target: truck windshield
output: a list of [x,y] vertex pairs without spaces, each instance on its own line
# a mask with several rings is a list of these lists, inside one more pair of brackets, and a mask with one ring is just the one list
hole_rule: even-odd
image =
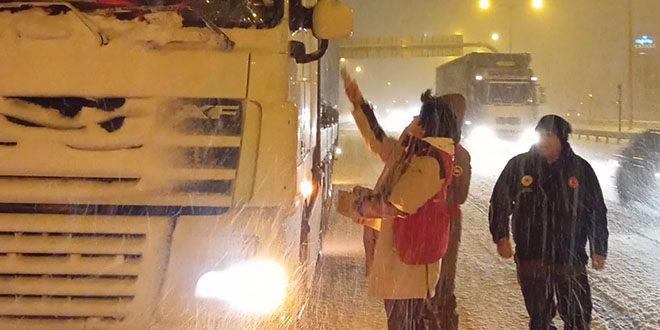
[[[220,28],[252,28],[265,29],[277,26],[282,21],[284,10],[283,0],[84,0],[80,1],[67,1],[81,11],[88,13],[96,12],[113,15],[121,19],[140,19],[145,12],[170,11],[178,11],[183,18],[183,25],[203,27],[206,21]],[[32,1],[24,1],[26,5]],[[1,3],[10,1],[0,0]],[[42,1],[33,1],[42,4]],[[29,10],[29,5],[24,8]]]
[[[277,26],[282,19],[284,10],[282,0],[196,0],[190,3],[189,7],[193,12],[204,16],[218,27],[227,28],[271,28]],[[187,15],[183,11],[184,20],[184,24],[195,25],[202,25],[203,23],[198,20],[195,15]]]
[[493,82],[488,84],[487,84],[480,94],[480,100],[486,104],[528,104],[533,103],[533,89],[531,85],[526,83],[497,83]]

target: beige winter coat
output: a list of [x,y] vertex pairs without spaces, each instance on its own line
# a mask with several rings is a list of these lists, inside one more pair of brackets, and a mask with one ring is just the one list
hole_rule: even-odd
[[[440,177],[440,166],[435,158],[426,156],[414,156],[406,167],[400,166],[406,149],[402,145],[407,134],[405,131],[398,140],[393,139],[385,134],[377,123],[373,112],[368,109],[358,108],[353,113],[356,123],[366,143],[373,152],[386,162],[385,166],[374,189],[378,193],[387,193],[390,203],[405,213],[412,214],[427,201],[436,195],[444,182]],[[433,296],[440,271],[440,262],[427,265],[407,265],[400,261],[394,243],[394,221],[405,221],[400,219],[377,219],[380,223],[380,231],[376,245],[368,281],[368,292],[370,296],[385,299],[400,299],[427,298]],[[453,140],[445,138],[426,138],[425,141],[453,156],[454,150]]]

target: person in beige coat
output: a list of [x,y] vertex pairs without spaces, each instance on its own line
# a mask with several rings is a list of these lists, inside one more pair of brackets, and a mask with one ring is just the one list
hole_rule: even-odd
[[440,191],[446,179],[441,172],[441,166],[435,157],[424,155],[407,155],[410,145],[420,142],[453,155],[455,142],[458,138],[455,116],[440,98],[432,98],[428,90],[422,97],[423,105],[419,115],[414,118],[399,139],[388,137],[379,125],[371,107],[365,101],[355,81],[347,77],[345,84],[347,96],[354,106],[353,115],[359,129],[368,147],[386,163],[374,189],[374,193],[358,200],[354,220],[359,223],[365,223],[364,219],[371,219],[369,227],[365,227],[365,249],[367,256],[368,284],[368,294],[373,297],[384,299],[389,329],[424,329],[423,315],[425,299],[433,297],[440,272],[440,263],[421,265],[408,265],[400,260],[395,247],[394,236],[394,221],[404,221],[406,216],[413,214]]

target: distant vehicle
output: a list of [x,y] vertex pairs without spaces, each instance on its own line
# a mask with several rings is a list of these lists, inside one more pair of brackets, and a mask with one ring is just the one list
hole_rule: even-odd
[[629,146],[624,149],[617,157],[619,161],[619,165],[616,175],[616,184],[619,197],[622,202],[628,202],[632,200],[636,200],[647,203],[651,203],[660,200],[660,129],[655,129],[644,132],[632,140]]
[[531,55],[527,53],[471,53],[439,66],[436,70],[436,93],[440,95],[452,93],[459,93],[465,96],[467,104],[467,109],[464,121],[463,133],[466,138],[480,140],[491,145],[494,137],[510,139],[531,139],[535,136],[532,129],[537,117],[538,107],[542,102],[541,91],[537,78],[530,67]]

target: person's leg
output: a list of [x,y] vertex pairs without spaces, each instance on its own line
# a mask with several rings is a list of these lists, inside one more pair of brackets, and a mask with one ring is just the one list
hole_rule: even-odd
[[533,276],[522,276],[519,268],[518,273],[518,277],[526,308],[530,317],[529,326],[530,330],[556,330],[553,319],[556,313],[556,309],[554,299],[554,292],[551,278],[548,276],[537,277]]
[[446,254],[442,260],[440,277],[436,289],[435,296],[429,299],[427,316],[429,323],[430,330],[458,330],[459,317],[456,310],[457,306],[455,294],[454,295],[457,259],[461,233],[461,218],[458,217],[451,220],[449,245]]
[[386,300],[384,301],[386,313],[388,321],[388,330],[425,330],[423,317],[424,309],[424,299],[404,299],[402,300]]
[[412,317],[410,330],[426,330],[424,319],[425,311],[425,299],[410,299],[410,308],[412,313]]
[[583,330],[590,329],[590,324],[592,316],[592,305],[590,287],[586,271],[583,271],[576,275],[560,277],[556,279],[557,305],[559,314],[565,325],[563,330]]

